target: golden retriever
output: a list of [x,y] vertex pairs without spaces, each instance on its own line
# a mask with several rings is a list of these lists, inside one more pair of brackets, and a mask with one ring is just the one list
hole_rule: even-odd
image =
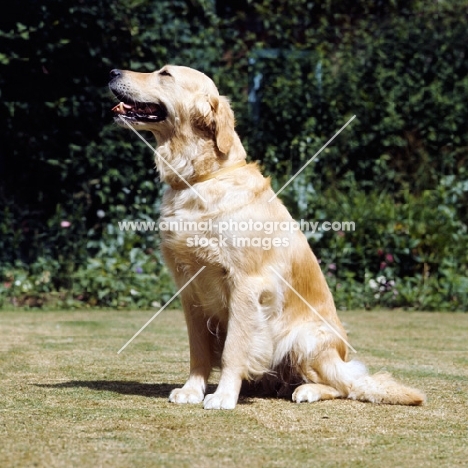
[[[317,260],[300,230],[283,226],[294,226],[294,221],[280,200],[274,196],[269,179],[262,176],[256,164],[245,162],[246,153],[235,129],[234,115],[227,99],[220,95],[213,81],[203,73],[186,67],[168,65],[152,73],[112,70],[109,87],[120,102],[113,110],[118,124],[152,132],[157,140],[156,164],[162,180],[169,185],[163,196],[160,218],[163,256],[179,288],[184,288],[181,297],[188,331],[190,351],[190,375],[184,386],[171,392],[169,400],[175,403],[204,403],[205,409],[232,409],[236,406],[243,381],[263,381],[284,389],[295,388],[291,398],[297,403],[337,398],[347,398],[386,404],[420,405],[426,400],[421,392],[398,383],[387,373],[369,375],[364,365],[355,360],[349,361],[346,333],[337,315],[333,298]],[[214,366],[222,369],[215,393],[205,395],[207,382]]]

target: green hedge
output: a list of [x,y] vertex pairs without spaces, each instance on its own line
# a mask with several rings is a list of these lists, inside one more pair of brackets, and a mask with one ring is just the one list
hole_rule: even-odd
[[467,310],[467,150],[468,36],[462,20],[468,11],[468,2],[380,2],[358,1],[343,7],[343,2],[271,1],[249,2],[165,1],[67,2],[49,1],[42,5],[28,3],[28,14],[22,22],[7,13],[0,23],[0,113],[3,124],[0,129],[0,303],[24,305],[146,307],[167,301],[174,289],[158,254],[158,237],[151,233],[122,234],[116,227],[121,219],[156,219],[161,189],[150,151],[134,136],[114,127],[109,110],[114,102],[107,89],[108,70],[114,67],[150,71],[168,62],[196,67],[213,77],[222,92],[231,98],[241,135],[251,159],[259,161],[278,189],[353,115],[357,117],[280,196],[297,219],[355,221],[356,232],[343,234],[329,233],[310,237],[341,307],[407,307],[427,309]]

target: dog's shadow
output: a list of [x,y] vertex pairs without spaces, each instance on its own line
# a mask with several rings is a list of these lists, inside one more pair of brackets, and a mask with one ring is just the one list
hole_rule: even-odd
[[[86,388],[96,391],[105,391],[112,392],[124,395],[133,395],[151,398],[162,398],[167,399],[171,391],[182,386],[181,384],[158,383],[144,383],[136,381],[104,380],[71,380],[66,382],[44,384],[34,383],[33,385],[40,388],[56,389],[79,388]],[[264,391],[260,391],[256,385],[249,385],[244,382],[240,395],[239,404],[252,404],[252,398],[259,397],[261,398],[278,396],[280,395],[267,395]],[[206,389],[206,393],[214,393],[217,387],[215,384],[209,384]]]
[[[181,387],[181,385],[164,383],[144,383],[136,381],[104,380],[92,380],[88,381],[82,380],[73,380],[69,381],[51,384],[34,384],[34,386],[44,388],[62,389],[71,388],[88,388],[95,391],[107,391],[127,395],[134,395],[152,398],[167,398],[172,390]],[[208,391],[214,391],[216,387],[210,384]]]

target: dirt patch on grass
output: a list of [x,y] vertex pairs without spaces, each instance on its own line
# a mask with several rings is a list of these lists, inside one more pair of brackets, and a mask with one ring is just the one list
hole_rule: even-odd
[[168,403],[167,397],[171,390],[183,384],[188,370],[188,344],[182,313],[167,310],[118,356],[118,351],[151,316],[152,312],[0,312],[0,467],[94,467],[219,467],[438,467],[464,466],[467,458],[466,438],[468,362],[466,354],[466,338],[468,334],[468,314],[381,312],[347,312],[341,314],[359,358],[374,371],[387,370],[404,382],[424,390],[429,402],[423,407],[381,406],[344,400],[297,405],[283,399],[243,396],[235,411],[203,411],[202,405],[178,406]]

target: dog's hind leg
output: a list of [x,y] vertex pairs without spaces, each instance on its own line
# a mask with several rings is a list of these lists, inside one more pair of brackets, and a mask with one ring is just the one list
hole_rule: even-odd
[[314,402],[322,400],[328,400],[342,397],[343,395],[336,389],[328,385],[311,383],[312,384],[303,384],[296,388],[292,396],[292,400],[297,403],[306,402]]

